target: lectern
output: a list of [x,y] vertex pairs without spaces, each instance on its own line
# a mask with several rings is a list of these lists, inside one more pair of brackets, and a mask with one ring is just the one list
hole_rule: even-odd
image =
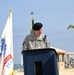
[[58,69],[57,58],[57,54],[55,50],[56,49],[49,48],[45,49],[40,49],[30,50],[22,51],[23,57],[23,61],[24,71],[24,75],[60,75],[58,73]]

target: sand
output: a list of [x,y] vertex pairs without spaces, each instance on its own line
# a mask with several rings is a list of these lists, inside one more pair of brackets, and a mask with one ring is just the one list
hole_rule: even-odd
[[65,69],[61,71],[59,71],[59,75],[74,75],[74,69]]
[[[59,70],[59,75],[74,75],[74,69],[65,69],[60,71]],[[24,75],[24,72],[15,72],[14,75]]]
[[24,72],[14,72],[14,75],[24,75]]

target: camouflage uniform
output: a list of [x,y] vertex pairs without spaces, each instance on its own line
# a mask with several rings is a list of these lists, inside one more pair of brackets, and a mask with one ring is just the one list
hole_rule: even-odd
[[37,37],[33,34],[28,34],[30,35],[27,35],[23,42],[22,46],[22,50],[30,50],[35,49],[48,48],[50,47],[50,43],[49,43],[47,38],[46,35],[41,34],[39,37]]

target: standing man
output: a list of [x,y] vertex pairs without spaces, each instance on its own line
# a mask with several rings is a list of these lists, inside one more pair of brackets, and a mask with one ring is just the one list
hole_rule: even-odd
[[32,34],[27,35],[24,40],[22,46],[22,52],[24,50],[28,50],[39,49],[46,48],[50,48],[50,43],[48,41],[47,36],[42,34],[42,27],[43,27],[42,23],[37,22],[37,24],[36,22],[33,26],[34,33]]

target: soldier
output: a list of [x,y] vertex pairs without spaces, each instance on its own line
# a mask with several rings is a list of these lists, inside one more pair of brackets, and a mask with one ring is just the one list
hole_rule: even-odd
[[37,49],[46,48],[50,48],[50,43],[49,43],[47,38],[45,34],[44,36],[42,33],[42,26],[44,26],[40,23],[38,22],[34,24],[33,27],[34,33],[32,34],[27,35],[24,40],[22,46],[22,50],[28,50]]

